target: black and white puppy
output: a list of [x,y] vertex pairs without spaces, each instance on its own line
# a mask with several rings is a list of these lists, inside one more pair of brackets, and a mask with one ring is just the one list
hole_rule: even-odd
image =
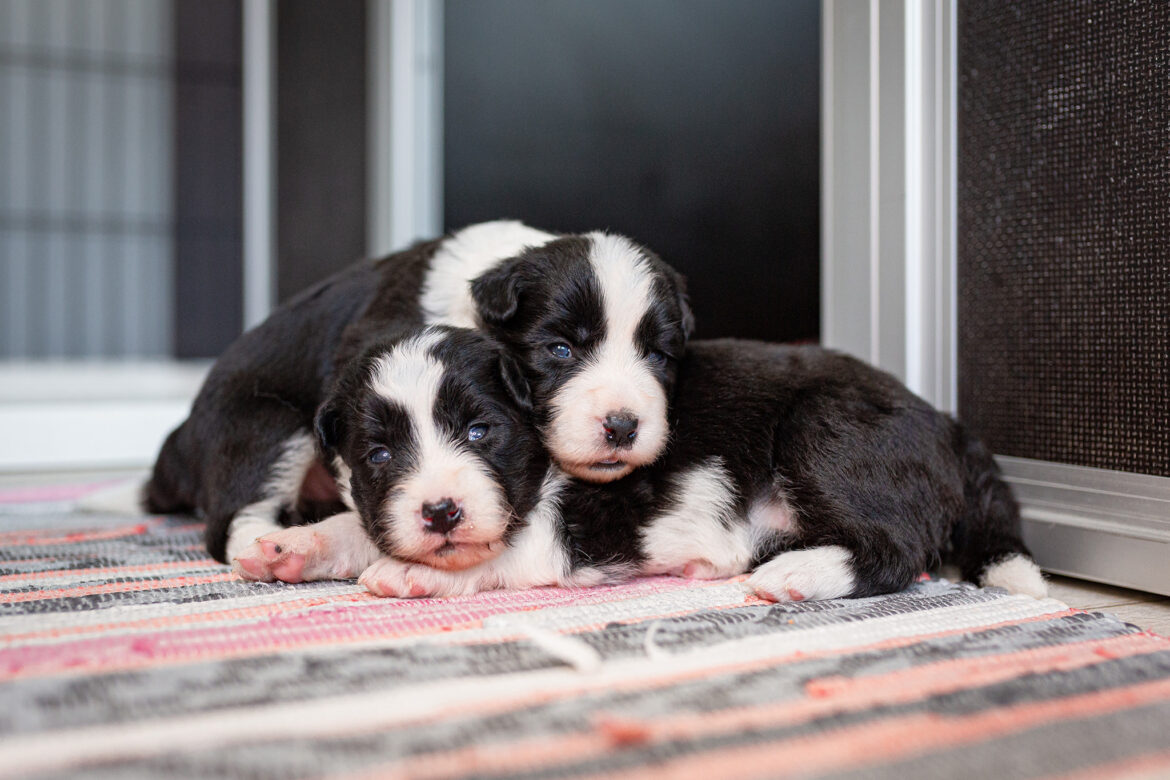
[[[616,482],[601,484],[557,478],[555,471],[543,481],[542,502],[498,554],[466,568],[428,566],[418,559],[384,558],[361,578],[375,594],[401,596],[468,594],[489,588],[587,584],[639,572],[713,578],[754,571],[747,582],[757,594],[779,601],[863,596],[900,590],[943,560],[953,560],[967,579],[1039,597],[1047,590],[1020,537],[1018,509],[987,450],[955,421],[930,407],[891,376],[841,354],[813,347],[797,348],[742,341],[696,342],[681,362],[673,412],[674,438],[662,459]],[[326,540],[306,528],[285,531],[261,541],[260,555],[279,578],[278,545],[314,559],[323,576],[355,576],[359,571],[335,560],[340,537],[357,546],[369,543],[343,530]]]
[[[207,521],[206,541],[213,558],[230,562],[257,537],[282,527],[313,521],[344,509],[332,464],[323,461],[312,432],[313,416],[336,378],[377,337],[389,330],[435,324],[477,328],[485,311],[492,323],[539,311],[568,345],[587,337],[604,345],[604,356],[584,371],[566,372],[555,361],[527,371],[540,390],[541,409],[548,409],[548,399],[561,398],[567,403],[547,415],[548,424],[568,441],[588,439],[598,471],[609,474],[625,462],[639,464],[656,458],[666,439],[666,404],[672,372],[668,356],[680,351],[689,318],[679,276],[657,258],[625,238],[599,233],[562,238],[512,221],[475,224],[443,239],[422,243],[384,259],[357,263],[297,296],[231,345],[211,369],[188,418],[165,442],[144,492],[144,507],[153,512],[201,514]],[[575,470],[585,445],[562,453]],[[520,284],[519,269],[547,284]],[[577,381],[559,397],[555,387]],[[471,282],[480,277],[473,297]]]
[[451,573],[458,582],[476,582],[476,590],[526,583],[592,584],[618,575],[614,570],[571,563],[560,529],[559,499],[569,479],[554,467],[539,442],[526,381],[509,353],[479,331],[433,326],[375,342],[344,371],[316,418],[322,451],[337,458],[341,494],[349,510],[320,521],[272,532],[251,543],[235,560],[236,571],[247,579],[291,581],[360,577],[374,593],[417,597],[433,591],[432,579],[411,580],[410,572]]

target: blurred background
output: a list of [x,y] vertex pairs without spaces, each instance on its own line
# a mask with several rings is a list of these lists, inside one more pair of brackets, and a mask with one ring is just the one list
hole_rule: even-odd
[[473,222],[509,216],[552,231],[615,230],[645,243],[689,276],[701,336],[740,335],[780,340],[817,339],[819,323],[819,177],[820,3],[683,0],[279,0],[0,0],[0,288],[0,358],[27,361],[211,358],[279,301],[364,255],[385,253]]

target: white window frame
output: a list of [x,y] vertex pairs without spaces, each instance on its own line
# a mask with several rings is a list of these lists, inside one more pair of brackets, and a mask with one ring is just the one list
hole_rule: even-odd
[[[913,391],[948,412],[957,407],[956,290],[956,0],[822,0],[822,341],[828,346],[848,351],[902,378]],[[1042,566],[1049,571],[1170,595],[1170,479],[1000,456],[999,463],[1021,502],[1026,540]]]

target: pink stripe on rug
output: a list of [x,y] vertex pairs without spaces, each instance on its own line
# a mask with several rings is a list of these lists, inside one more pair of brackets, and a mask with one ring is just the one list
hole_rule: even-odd
[[75,500],[98,491],[128,481],[123,478],[88,483],[72,483],[0,489],[0,503],[54,502]]
[[254,621],[238,625],[186,628],[179,626],[167,631],[72,640],[52,645],[36,645],[0,649],[0,679],[79,672],[104,672],[157,665],[211,660],[378,639],[390,639],[479,627],[484,619],[495,615],[551,608],[623,601],[695,586],[693,581],[667,577],[644,579],[622,585],[584,589],[543,588],[518,591],[493,591],[462,598],[399,600],[367,596],[349,597],[335,608],[319,607],[312,611],[287,614],[277,604]]
[[25,530],[0,533],[0,544],[7,547],[16,546],[35,546],[69,544],[97,541],[144,534],[149,528],[159,525],[162,521],[157,518],[148,518],[141,522],[110,528],[101,528],[81,529],[63,532],[55,529]]

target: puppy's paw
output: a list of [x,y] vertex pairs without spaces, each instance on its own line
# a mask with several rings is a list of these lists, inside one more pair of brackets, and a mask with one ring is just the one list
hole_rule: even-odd
[[841,546],[824,546],[809,549],[786,552],[758,567],[746,583],[762,598],[780,602],[830,599],[848,596],[856,586],[851,553]]
[[269,582],[276,580],[292,583],[328,578],[326,560],[329,554],[324,538],[313,531],[311,526],[298,526],[280,530],[259,538],[243,551],[233,562],[233,569],[241,578]]
[[385,597],[414,598],[432,596],[446,596],[463,595],[477,592],[475,579],[467,570],[452,572],[443,571],[421,564],[402,561],[391,557],[383,557],[373,563],[359,576],[359,582],[375,595]]
[[669,572],[672,576],[704,580],[719,579],[729,575],[721,571],[712,563],[705,559],[696,559],[687,562],[681,566]]

